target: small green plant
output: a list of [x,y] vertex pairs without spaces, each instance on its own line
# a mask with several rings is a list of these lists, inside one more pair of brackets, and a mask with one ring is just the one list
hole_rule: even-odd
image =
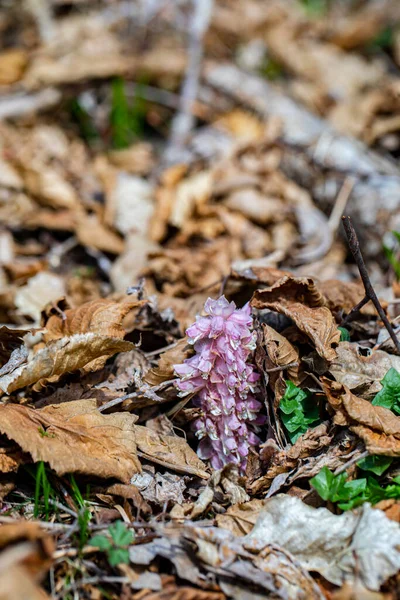
[[[384,243],[383,245],[383,249],[386,256],[394,271],[397,280],[400,280],[400,262],[398,258],[399,254],[400,232],[393,231],[391,232],[395,239],[395,244],[390,246]],[[397,242],[397,247],[395,246]]]
[[367,50],[374,50],[381,49],[379,50],[389,49],[393,46],[394,42],[394,36],[395,32],[392,26],[389,25],[381,30],[367,45]]
[[283,76],[283,69],[281,64],[277,61],[270,57],[266,57],[265,61],[264,61],[260,68],[260,74],[269,80],[273,81]]
[[392,498],[396,499],[400,498],[400,476],[393,479],[393,483],[383,488],[374,477],[370,476],[363,478],[347,481],[347,475],[345,472],[335,476],[326,466],[318,474],[310,480],[310,484],[318,493],[322,499],[336,503],[340,509],[345,510],[353,509],[367,501],[374,505],[382,500]]
[[103,535],[96,535],[90,540],[89,544],[96,547],[100,550],[105,552],[110,566],[115,566],[122,563],[129,564],[129,545],[134,541],[134,535],[132,531],[128,530],[125,524],[121,521],[117,521],[108,527],[109,536]]
[[389,468],[393,461],[393,458],[391,457],[379,455],[370,455],[365,458],[359,461],[357,464],[358,467],[365,471],[369,471],[373,473],[378,476],[380,476]]
[[330,7],[330,0],[300,0],[301,4],[310,17],[318,17],[322,16],[327,13]]
[[70,480],[73,497],[78,509],[78,516],[79,538],[79,547],[81,550],[87,542],[89,535],[89,526],[91,518],[91,513],[87,505],[87,502],[85,501],[73,475],[70,475]]
[[373,406],[382,406],[391,410],[396,414],[400,416],[400,374],[395,368],[391,368],[384,377],[381,382],[383,387],[377,394],[372,402]]
[[139,138],[143,133],[143,126],[146,114],[146,104],[140,91],[140,85],[137,86],[134,98],[132,104],[129,103],[126,92],[124,79],[117,78],[112,81],[112,95],[110,120],[112,132],[112,144],[115,149],[122,149],[128,147],[134,139]]
[[36,473],[31,473],[35,479],[34,513],[34,517],[37,518],[43,512],[47,521],[50,516],[50,500],[54,500],[56,497],[55,491],[52,487],[48,477],[47,468],[44,462],[40,461],[37,465],[36,469]]
[[340,342],[346,342],[350,341],[350,332],[344,327],[338,327],[339,330],[341,335],[340,336]]
[[320,422],[319,415],[319,407],[317,402],[311,397],[310,393],[299,388],[291,381],[287,379],[285,395],[282,398],[279,406],[282,420],[292,444],[312,426],[316,426]]
[[93,119],[89,113],[84,107],[77,97],[70,101],[69,105],[69,109],[72,119],[76,124],[79,130],[81,137],[89,144],[99,138],[99,134],[95,125]]

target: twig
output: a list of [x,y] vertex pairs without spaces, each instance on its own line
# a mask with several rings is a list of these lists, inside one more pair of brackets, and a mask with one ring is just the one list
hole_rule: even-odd
[[156,356],[169,350],[177,346],[178,342],[178,341],[170,344],[159,349],[144,353],[146,358],[150,358],[151,357]]
[[332,233],[336,232],[340,224],[340,221],[355,184],[355,180],[347,176],[338,194],[333,208],[328,221],[328,226]]
[[57,501],[50,499],[49,498],[48,503],[62,511],[77,519],[78,517],[77,513],[68,507],[61,503]]
[[400,354],[400,343],[381,305],[372,285],[362,256],[358,239],[350,218],[351,217],[345,216],[342,219],[349,246],[360,273],[361,278],[365,289],[365,297],[347,316],[343,323],[344,324],[348,322],[350,317],[370,300],[372,301],[392,340],[398,353]]
[[267,373],[270,373],[282,371],[288,369],[292,367],[298,367],[299,365],[300,364],[296,361],[285,365],[278,366],[268,369],[263,370]]
[[355,456],[354,456],[344,464],[336,469],[334,473],[334,475],[338,475],[346,470],[355,463],[356,463],[365,458],[369,455],[369,451],[365,451],[360,454]]
[[[119,398],[114,399],[101,406],[98,408],[99,412],[103,412],[108,409],[116,406],[122,403],[126,400],[137,397],[144,396],[147,390],[139,390],[128,394],[127,394]],[[148,391],[156,392],[161,390],[167,387],[175,382],[175,379],[165,381],[154,387],[149,389]]]
[[180,153],[187,141],[188,136],[194,124],[193,105],[197,96],[201,65],[203,54],[203,38],[208,28],[211,17],[213,5],[213,0],[192,0],[194,9],[189,32],[189,38],[188,61],[185,78],[182,88],[179,111],[175,116],[172,123],[169,143],[167,148],[166,157],[168,162],[173,162],[178,159]]

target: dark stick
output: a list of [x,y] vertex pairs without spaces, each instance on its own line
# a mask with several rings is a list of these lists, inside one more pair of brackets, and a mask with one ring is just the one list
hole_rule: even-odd
[[361,308],[368,300],[372,301],[392,340],[398,353],[400,354],[400,343],[385,313],[373,288],[361,253],[360,246],[357,236],[349,216],[343,216],[342,219],[349,246],[359,271],[364,287],[366,295],[364,299],[355,308]]
[[357,305],[353,307],[349,313],[342,322],[342,326],[346,326],[346,324],[350,322],[354,316],[354,315],[360,311],[362,307],[370,301],[370,298],[366,295]]

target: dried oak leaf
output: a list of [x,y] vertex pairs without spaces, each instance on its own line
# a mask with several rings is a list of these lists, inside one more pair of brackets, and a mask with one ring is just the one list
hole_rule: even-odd
[[[343,310],[345,314],[349,313],[353,307],[357,305],[365,296],[365,290],[361,282],[346,282],[334,279],[318,282],[318,287],[325,297],[328,308],[333,312]],[[361,314],[372,316],[377,315],[372,303],[369,303],[360,310]]]
[[10,404],[0,405],[0,432],[16,442],[23,450],[31,455],[34,462],[45,461],[60,475],[67,473],[79,473],[104,478],[115,478],[127,484],[133,475],[141,470],[140,462],[137,457],[134,424],[136,417],[126,413],[115,413],[111,415],[104,415],[98,412],[95,400],[82,400],[56,405],[52,405],[36,410],[23,405]]
[[322,377],[323,387],[329,403],[335,411],[334,422],[339,425],[346,426],[363,440],[368,451],[372,454],[380,454],[388,456],[400,456],[400,419],[390,410],[381,406],[374,406],[369,402],[352,394],[347,387]]
[[132,311],[138,311],[147,302],[143,301],[138,301],[134,296],[129,296],[118,302],[114,300],[100,298],[95,300],[90,301],[76,308],[67,310],[63,315],[52,315],[45,324],[46,329],[44,340],[47,342],[60,339],[65,336],[69,336],[91,332],[115,338],[123,338],[126,332],[123,326],[123,319]]
[[217,526],[230,531],[237,536],[247,535],[253,528],[261,510],[265,504],[265,500],[253,499],[248,502],[237,504],[229,507],[225,513],[217,516],[216,517]]
[[0,389],[7,394],[26,386],[34,384],[44,379],[57,378],[63,374],[83,368],[87,371],[93,371],[102,367],[107,358],[118,352],[124,352],[133,349],[133,344],[124,340],[95,333],[85,333],[62,338],[50,343],[40,350],[25,364],[0,377]]
[[154,367],[147,372],[144,378],[146,382],[152,385],[158,385],[173,378],[174,376],[174,365],[183,363],[186,358],[188,358],[191,348],[188,344],[185,337],[177,342],[174,346],[170,348],[161,354],[158,363],[156,367]]
[[292,319],[300,331],[304,333],[312,340],[319,355],[329,361],[335,360],[336,354],[334,347],[340,342],[340,334],[331,311],[325,305],[325,299],[311,278],[297,278],[289,276],[284,276],[269,288],[255,291],[251,303],[255,309],[271,309]]
[[169,469],[182,473],[195,475],[204,479],[208,479],[209,475],[206,470],[206,466],[198,457],[188,444],[185,439],[176,436],[168,435],[161,435],[153,431],[146,427],[135,425],[134,428],[139,456],[149,461],[163,466]]
[[262,459],[266,464],[266,471],[264,475],[250,484],[249,488],[252,494],[259,493],[270,488],[274,480],[283,474],[287,474],[294,469],[305,463],[308,458],[316,455],[330,446],[333,437],[325,423],[322,423],[315,428],[311,428],[296,441],[294,445],[281,450],[273,440],[268,440],[261,446],[261,455]]
[[[299,362],[299,352],[285,337],[267,324],[263,324],[264,341],[268,357],[276,367],[284,367]],[[288,376],[294,383],[298,384],[298,366],[292,366],[287,369]]]

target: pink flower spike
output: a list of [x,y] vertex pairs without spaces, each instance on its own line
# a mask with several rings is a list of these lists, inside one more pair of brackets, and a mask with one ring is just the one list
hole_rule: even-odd
[[195,323],[188,328],[186,332],[190,342],[194,345],[195,355],[180,365],[175,365],[175,372],[178,378],[176,386],[181,396],[194,392],[193,404],[200,408],[200,417],[193,422],[193,429],[199,439],[198,454],[203,460],[209,460],[213,468],[218,469],[229,463],[237,464],[244,473],[250,450],[260,443],[256,434],[258,426],[265,422],[265,416],[260,413],[262,405],[253,395],[257,390],[256,383],[260,377],[250,359],[255,346],[255,333],[252,329],[251,307],[248,303],[242,309],[236,309],[234,302],[229,302],[222,296],[217,300],[207,299],[204,309],[206,316],[197,318]]

